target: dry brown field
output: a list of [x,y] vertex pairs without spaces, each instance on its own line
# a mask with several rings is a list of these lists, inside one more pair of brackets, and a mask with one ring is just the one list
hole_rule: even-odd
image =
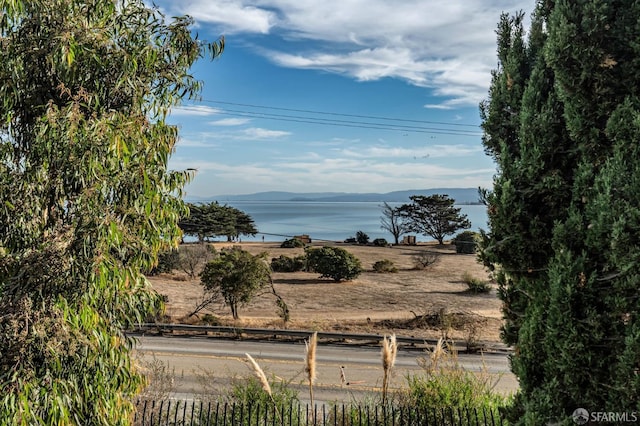
[[[317,273],[302,272],[290,273],[273,273],[274,287],[289,306],[292,319],[286,324],[278,317],[274,296],[268,293],[258,296],[249,304],[240,308],[240,319],[234,323],[228,307],[218,304],[198,316],[187,317],[204,294],[198,278],[189,280],[186,274],[179,272],[148,277],[154,288],[167,297],[166,321],[197,324],[205,312],[214,315],[218,324],[257,327],[374,333],[394,333],[398,335],[425,338],[444,337],[472,342],[499,342],[499,330],[501,322],[500,302],[496,294],[497,287],[494,283],[489,294],[472,294],[461,277],[466,273],[474,277],[489,281],[489,275],[477,261],[475,255],[457,254],[453,245],[420,244],[416,246],[379,247],[333,243],[346,249],[360,259],[364,272],[355,280],[335,283],[330,279],[320,279]],[[303,248],[284,249],[277,243],[213,243],[216,249],[231,245],[238,245],[252,253],[267,252],[269,260],[282,254],[290,257],[303,254]],[[439,260],[432,266],[419,270],[414,268],[414,256],[423,251],[439,254]],[[371,270],[375,261],[390,259],[400,270],[396,273],[378,273]]]

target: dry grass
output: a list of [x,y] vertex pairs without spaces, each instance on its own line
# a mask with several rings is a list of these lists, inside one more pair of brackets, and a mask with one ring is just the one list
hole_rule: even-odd
[[250,354],[246,353],[245,354],[249,362],[250,367],[259,381],[263,390],[272,398],[272,393],[270,385],[264,372],[259,365]]
[[383,405],[386,405],[387,398],[390,379],[391,377],[391,371],[395,363],[397,352],[397,345],[396,336],[394,334],[388,338],[384,335],[382,342],[382,357],[383,375],[382,398]]
[[[400,270],[394,274],[380,274],[373,271],[366,271],[353,281],[340,283],[318,278],[318,274],[303,272],[273,274],[274,287],[290,308],[291,319],[287,328],[323,331],[374,332],[381,334],[398,334],[437,339],[443,335],[444,322],[429,322],[430,318],[446,311],[452,326],[446,337],[465,340],[471,322],[477,325],[478,340],[499,341],[499,329],[501,322],[500,303],[494,290],[489,294],[470,294],[460,278],[466,271],[478,278],[489,280],[488,274],[472,255],[455,253],[455,245],[430,245],[382,247],[335,244],[345,248],[359,258],[363,265],[371,265],[382,259],[390,259]],[[171,321],[179,321],[192,310],[203,291],[198,280],[176,281],[180,273],[149,278],[158,292],[168,296],[166,313]],[[240,324],[244,326],[281,328],[273,295],[263,295],[240,310]],[[282,255],[293,256],[304,254],[303,248],[281,249],[278,243],[242,243],[241,247],[253,253],[267,251],[270,258]],[[439,262],[423,270],[414,270],[414,256],[422,251],[440,253]],[[222,324],[234,324],[227,307],[217,306],[214,312]],[[215,250],[230,244],[218,243]]]

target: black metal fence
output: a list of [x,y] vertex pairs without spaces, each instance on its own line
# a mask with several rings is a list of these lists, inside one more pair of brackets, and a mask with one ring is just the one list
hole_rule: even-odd
[[429,425],[438,426],[442,425],[471,426],[504,425],[497,410],[483,410],[459,408],[429,409],[420,409],[408,407],[339,405],[321,405],[313,407],[302,404],[293,404],[286,407],[272,405],[240,405],[228,403],[212,403],[174,400],[160,401],[142,400],[137,402],[137,409],[134,421],[135,426],[277,426],[281,425],[296,426],[417,426]]

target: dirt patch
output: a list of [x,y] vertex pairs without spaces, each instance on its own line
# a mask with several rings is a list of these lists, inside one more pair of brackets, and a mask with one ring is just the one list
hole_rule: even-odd
[[[331,280],[318,278],[318,274],[303,272],[273,274],[275,290],[284,298],[291,311],[291,321],[287,324],[288,328],[314,330],[389,333],[428,338],[449,337],[457,339],[472,338],[476,340],[498,342],[501,322],[500,302],[496,295],[496,287],[494,283],[489,294],[470,294],[461,276],[466,273],[484,280],[489,280],[489,276],[473,255],[456,254],[453,245],[426,244],[414,246],[375,247],[334,243],[349,251],[359,258],[365,271],[354,281],[336,283]],[[203,295],[199,280],[190,280],[180,273],[149,277],[154,289],[167,297],[166,312],[169,321],[195,323],[197,318],[185,318],[194,308]],[[277,317],[274,295],[264,294],[240,309],[240,326],[283,327],[282,321]],[[303,248],[281,249],[278,243],[243,243],[238,245],[253,253],[268,252],[270,258],[285,255],[291,257],[304,254]],[[423,270],[415,270],[415,257],[426,251],[439,254],[439,261]],[[234,324],[228,308],[216,305],[209,313],[214,315],[217,322],[222,325]],[[384,259],[392,260],[399,270],[397,273],[375,273],[371,267],[375,262]],[[218,250],[230,243],[218,243],[214,246]]]

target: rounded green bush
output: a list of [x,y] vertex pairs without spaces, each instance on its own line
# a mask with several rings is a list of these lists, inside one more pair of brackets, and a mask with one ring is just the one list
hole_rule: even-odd
[[480,237],[479,233],[472,231],[463,231],[456,235],[452,242],[456,247],[456,253],[473,254],[476,252],[478,242]]
[[373,269],[375,272],[382,273],[394,273],[398,272],[398,268],[395,265],[393,261],[386,259],[375,262],[373,265]]
[[354,279],[362,272],[361,264],[358,258],[346,250],[338,247],[325,246],[321,248],[315,248],[307,250],[307,265],[309,269],[314,272],[320,273],[322,277],[332,278],[335,282]]
[[374,246],[383,247],[385,247],[389,245],[388,241],[386,239],[382,238],[376,238],[378,239],[374,239],[372,243],[373,243]]
[[272,258],[271,263],[271,269],[275,272],[296,272],[304,270],[306,267],[306,256],[289,257],[281,254],[278,258]]
[[293,239],[288,239],[282,242],[280,246],[282,248],[294,248],[305,247],[305,243],[301,240],[296,238],[291,238]]

